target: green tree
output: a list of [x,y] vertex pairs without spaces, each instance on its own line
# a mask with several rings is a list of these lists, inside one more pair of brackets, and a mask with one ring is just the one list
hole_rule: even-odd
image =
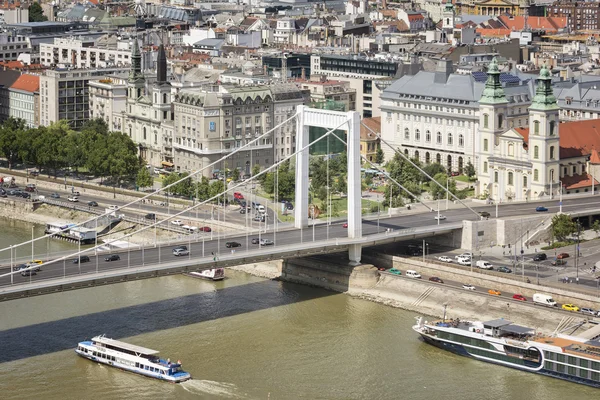
[[39,22],[48,21],[48,18],[43,14],[43,10],[40,4],[36,2],[35,2],[30,5],[28,9],[29,13],[29,22]]
[[431,195],[433,199],[440,199],[446,197],[446,185],[448,185],[448,191],[452,193],[452,194],[456,194],[456,181],[453,179],[449,179],[445,173],[439,173],[434,176],[434,180],[444,187],[443,190],[439,185],[434,182],[429,182],[428,184]]
[[576,223],[566,214],[556,214],[552,219],[551,223],[553,236],[559,241],[565,241],[567,237],[573,234],[577,229]]
[[7,160],[9,169],[12,169],[13,165],[18,161],[21,148],[26,129],[24,120],[20,119],[15,119],[11,117],[4,122],[0,128],[0,151]]
[[230,176],[234,182],[236,182],[240,180],[240,171],[238,168],[234,168],[232,172],[231,170]]
[[66,154],[65,144],[66,138],[72,131],[66,120],[61,120],[51,124],[46,127],[42,127],[38,128],[39,134],[33,142],[34,147],[37,149],[37,159],[40,165],[53,171],[53,175],[57,177],[57,170],[65,166]]
[[85,151],[84,144],[84,140],[82,134],[79,132],[70,131],[63,139],[64,159],[65,164],[70,167],[75,169],[77,172],[79,168],[84,166],[86,161],[87,155]]
[[377,150],[375,158],[375,163],[380,164],[382,164],[384,161],[384,153],[380,146]]
[[108,163],[108,175],[112,177],[115,187],[118,185],[123,177],[132,177],[136,175],[139,169],[140,165],[139,159],[137,155],[137,148],[132,139],[120,132],[110,132],[106,139],[109,162]]
[[144,167],[139,169],[136,179],[136,185],[140,188],[153,187],[154,184],[154,180],[150,173],[148,168]]
[[255,164],[252,168],[252,176],[256,176],[257,175],[261,172],[261,168],[259,164]]
[[476,174],[475,168],[471,162],[469,161],[468,161],[464,169],[464,172],[471,181],[475,176]]
[[[446,169],[439,163],[431,163],[422,167],[423,171],[425,171],[429,176],[434,177],[438,174],[442,173],[446,175]],[[424,173],[421,180],[425,181],[429,181],[429,179]]]
[[334,188],[335,191],[339,193],[347,193],[347,180],[345,175],[340,175],[342,176],[339,176],[335,183]]
[[597,236],[600,234],[600,222],[599,220],[596,220],[592,223],[591,228],[594,232],[595,232]]
[[208,178],[204,176],[202,176],[201,181],[196,184],[196,188],[197,200],[199,201],[203,201],[207,200],[210,196],[210,182]]
[[[223,181],[219,180],[211,182],[210,184],[209,191],[209,198],[216,196],[221,193],[225,190],[225,186]],[[216,202],[222,201],[222,197],[220,198],[215,199],[215,203]]]

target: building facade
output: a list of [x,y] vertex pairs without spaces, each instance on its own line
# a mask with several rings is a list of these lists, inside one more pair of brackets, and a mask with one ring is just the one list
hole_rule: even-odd
[[31,48],[30,48],[25,36],[18,34],[14,34],[11,32],[0,32],[0,59],[3,61],[13,61],[18,59],[19,55],[26,53],[31,53]]
[[123,131],[123,121],[126,108],[127,98],[127,80],[116,76],[106,76],[101,78],[89,81],[89,115],[90,119],[100,118],[106,121],[110,130],[119,131]]
[[45,66],[70,66],[74,68],[87,68],[124,67],[128,67],[131,63],[130,57],[131,51],[127,46],[123,48],[103,48],[97,47],[97,40],[93,38],[89,38],[83,39],[71,37],[64,38],[55,38],[53,43],[40,43],[40,63]]
[[594,1],[595,2],[559,1],[547,7],[548,15],[551,17],[561,17],[567,19],[567,29],[571,32],[582,30],[595,30],[600,29],[600,2]]
[[9,97],[10,117],[24,120],[27,126],[31,128],[39,126],[39,94],[40,76],[23,74],[13,83],[9,89]]
[[313,74],[310,79],[297,81],[297,84],[303,89],[310,91],[310,97],[312,102],[320,103],[323,102],[333,102],[333,101],[344,104],[344,111],[348,111],[355,110],[356,106],[356,90],[351,88],[349,81],[330,80],[324,75]]

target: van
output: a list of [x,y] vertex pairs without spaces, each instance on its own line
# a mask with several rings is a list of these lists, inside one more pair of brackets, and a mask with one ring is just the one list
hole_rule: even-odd
[[557,306],[557,304],[550,295],[543,294],[539,293],[535,293],[533,296],[533,303],[551,307],[556,306]]
[[416,278],[420,279],[421,277],[421,275],[417,272],[413,270],[407,270],[406,272],[406,276],[412,278]]
[[457,258],[457,263],[460,265],[467,266],[471,266],[471,258],[465,257],[461,257]]
[[493,269],[493,268],[492,264],[488,262],[483,260],[480,260],[476,262],[476,266],[477,268],[489,270]]

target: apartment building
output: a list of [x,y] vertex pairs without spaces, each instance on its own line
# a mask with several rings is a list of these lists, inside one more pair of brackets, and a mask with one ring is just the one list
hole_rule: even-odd
[[0,60],[5,61],[14,61],[18,59],[19,55],[24,53],[31,54],[31,49],[27,41],[26,37],[15,32],[9,31],[0,32]]
[[126,109],[127,97],[127,79],[116,76],[104,76],[104,77],[89,81],[89,115],[90,119],[101,118],[105,120],[111,130],[118,131],[122,131],[123,127],[124,113]]
[[298,80],[297,84],[303,89],[310,91],[310,95],[311,101],[316,103],[329,102],[344,103],[344,111],[348,111],[355,110],[356,106],[356,90],[350,87],[350,82],[338,80],[330,80],[324,75],[318,74],[314,74],[307,80]]
[[40,43],[40,63],[45,66],[69,66],[75,68],[100,68],[120,66],[119,67],[129,66],[131,63],[130,57],[131,51],[127,42],[111,42],[106,38],[103,40],[92,38],[63,37],[65,38],[55,38],[53,43]]
[[308,91],[299,89],[294,83],[286,83],[284,84],[278,84],[270,85],[270,90],[273,97],[274,130],[273,134],[274,140],[274,158],[275,162],[288,156],[296,151],[296,118],[288,120],[295,115],[297,106],[307,104],[310,100],[310,96]]
[[23,74],[13,83],[9,89],[9,97],[10,117],[14,118],[23,119],[28,127],[37,127],[39,124],[39,93],[40,77],[35,75]]

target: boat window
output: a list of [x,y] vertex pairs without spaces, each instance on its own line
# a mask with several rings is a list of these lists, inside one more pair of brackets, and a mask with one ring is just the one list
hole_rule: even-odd
[[136,362],[135,365],[136,368],[139,368],[140,366],[138,362]]

